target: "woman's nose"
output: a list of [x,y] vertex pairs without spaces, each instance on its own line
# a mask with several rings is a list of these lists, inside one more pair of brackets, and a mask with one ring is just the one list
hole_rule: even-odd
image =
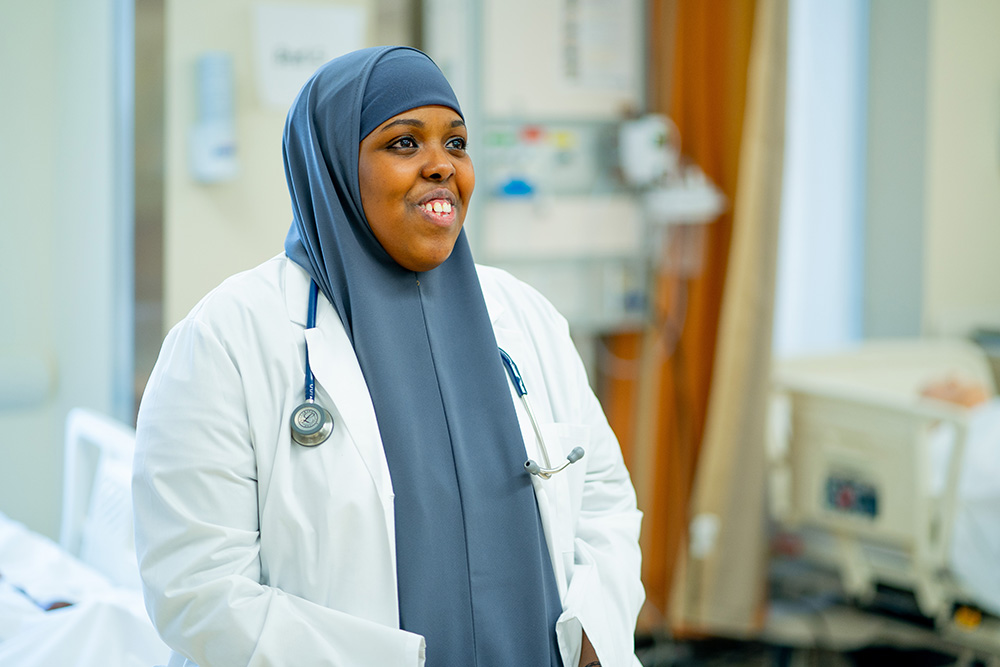
[[422,176],[427,179],[437,181],[442,181],[446,180],[456,172],[456,168],[445,151],[433,151],[422,169]]

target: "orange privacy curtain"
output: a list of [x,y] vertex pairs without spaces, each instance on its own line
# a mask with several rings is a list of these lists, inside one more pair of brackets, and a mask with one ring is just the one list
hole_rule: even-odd
[[[709,225],[676,230],[671,234],[668,254],[653,287],[653,323],[645,332],[614,335],[606,340],[607,357],[601,382],[602,399],[612,426],[621,441],[645,516],[643,524],[643,576],[648,600],[639,624],[640,632],[664,628],[679,547],[686,532],[690,496],[706,419],[720,313],[732,233],[731,210]],[[735,201],[749,61],[756,0],[650,0],[650,111],[665,113],[677,123],[682,140],[682,153],[702,168],[731,203]]]

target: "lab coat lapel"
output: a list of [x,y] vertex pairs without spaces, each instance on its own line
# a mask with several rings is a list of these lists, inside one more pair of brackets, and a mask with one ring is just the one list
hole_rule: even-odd
[[[346,428],[376,487],[389,523],[390,535],[394,534],[391,483],[372,402],[361,370],[345,330],[331,303],[321,295],[318,302],[316,327],[304,330],[310,365],[317,384],[317,401],[323,393],[329,396],[336,411],[335,419],[339,421],[333,428]],[[291,320],[305,327],[308,307],[309,276],[297,265],[290,261],[286,284],[286,296]]]
[[[384,504],[391,502],[391,485],[374,410],[366,384],[352,347],[344,329],[335,313],[329,312],[326,317],[318,318],[317,327],[305,331],[311,368],[318,384],[331,398],[378,490]],[[328,309],[332,311],[332,307],[324,301]]]
[[[526,364],[533,352],[524,337],[521,331],[504,322],[504,306],[487,292],[483,292],[498,346],[508,353],[523,375],[524,371],[520,364]],[[508,381],[508,387],[510,391],[519,422],[527,456],[541,463],[541,454],[534,431],[521,402],[512,384]],[[530,380],[526,380],[525,384],[531,398]],[[542,415],[536,414],[536,418],[542,419]],[[497,362],[501,364],[498,352]]]
[[[564,561],[560,556],[563,546],[559,544],[557,528],[559,521],[556,495],[558,479],[543,480],[537,476],[530,475],[545,538],[560,595],[564,597],[567,589]],[[535,364],[535,352],[522,331],[504,321],[504,307],[484,291],[487,307],[499,347],[507,352],[518,367],[524,377],[526,368]],[[544,466],[544,461],[536,435],[524,408],[512,385],[508,382],[527,456]],[[542,408],[542,401],[532,396],[530,379],[525,378],[525,384],[535,417],[543,424],[550,418]]]

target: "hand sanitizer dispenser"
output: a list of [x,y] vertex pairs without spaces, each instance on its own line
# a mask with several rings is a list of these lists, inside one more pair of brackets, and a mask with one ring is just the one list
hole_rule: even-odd
[[204,52],[198,59],[196,64],[197,96],[197,116],[190,134],[189,156],[191,173],[195,180],[204,183],[215,183],[233,180],[238,174],[238,164],[236,146],[234,84],[232,54],[220,51]]

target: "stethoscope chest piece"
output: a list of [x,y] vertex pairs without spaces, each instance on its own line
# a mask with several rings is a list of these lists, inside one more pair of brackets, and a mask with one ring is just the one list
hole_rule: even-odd
[[298,444],[309,447],[321,444],[329,438],[333,430],[334,422],[331,414],[324,408],[318,405],[314,401],[308,400],[296,408],[292,413],[290,421],[292,438]]

